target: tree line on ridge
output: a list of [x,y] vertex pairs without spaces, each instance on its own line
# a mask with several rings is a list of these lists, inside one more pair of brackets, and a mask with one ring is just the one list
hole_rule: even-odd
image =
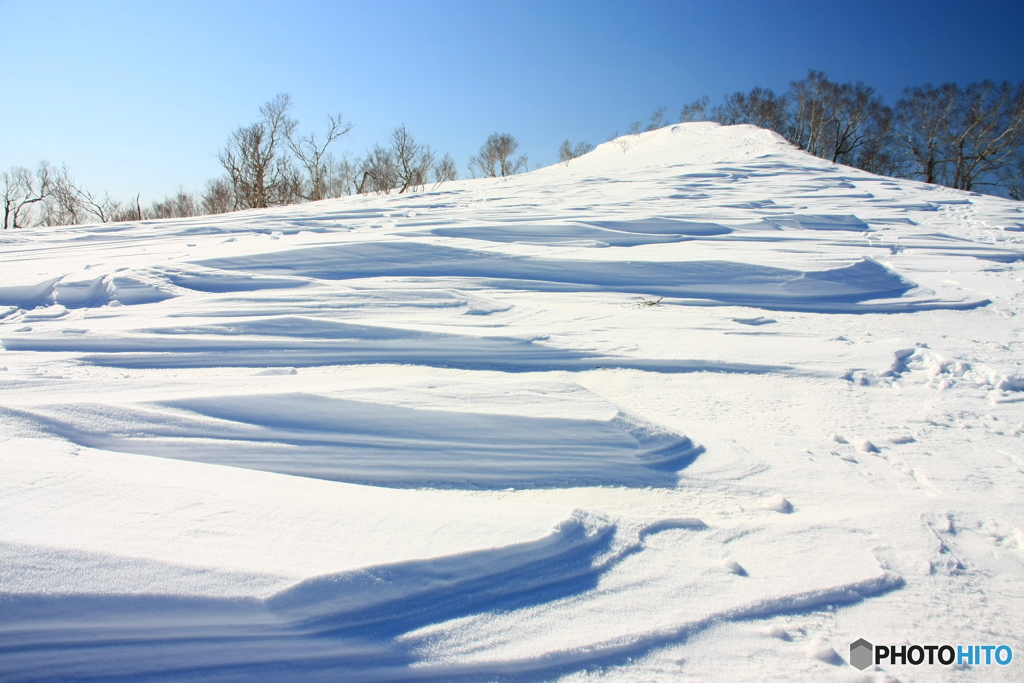
[[[860,82],[834,83],[822,72],[812,70],[781,95],[762,87],[730,94],[713,106],[706,95],[682,107],[679,122],[711,121],[726,125],[749,124],[774,131],[802,150],[819,157],[881,175],[918,180],[968,191],[984,191],[1024,200],[1024,83],[981,81],[963,87],[953,83],[909,87],[891,107],[870,87]],[[196,216],[299,203],[356,194],[417,191],[459,178],[456,162],[449,153],[439,157],[430,146],[415,139],[403,124],[394,129],[387,143],[373,145],[362,158],[336,157],[329,148],[353,128],[340,114],[329,116],[323,131],[300,134],[298,122],[290,115],[291,97],[282,93],[260,107],[258,120],[233,131],[217,156],[225,174],[208,181],[203,191],[193,194],[182,189],[147,206],[94,193],[76,182],[67,166],[57,167],[44,161],[33,170],[18,165],[0,174],[0,209],[3,213],[2,229]],[[518,154],[519,142],[509,133],[493,133],[469,161],[472,177],[504,177],[528,170],[528,156]],[[559,150],[559,160],[565,164],[594,149],[589,143],[564,141]],[[646,124],[635,121],[629,128],[630,135],[657,129],[666,124],[667,107],[660,107]]]

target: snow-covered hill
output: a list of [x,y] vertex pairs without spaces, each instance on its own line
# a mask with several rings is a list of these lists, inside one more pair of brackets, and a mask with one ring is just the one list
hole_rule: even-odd
[[[1009,645],[1022,654],[1024,527],[1024,215],[1021,203],[872,175],[803,154],[772,133],[747,126],[684,124],[608,142],[580,159],[511,178],[452,182],[417,194],[356,197],[213,217],[10,232],[0,236],[0,676],[5,680],[587,680],[950,680],[947,667],[887,665],[862,673],[847,664],[850,642]],[[1020,662],[983,670],[985,680],[1020,680]]]

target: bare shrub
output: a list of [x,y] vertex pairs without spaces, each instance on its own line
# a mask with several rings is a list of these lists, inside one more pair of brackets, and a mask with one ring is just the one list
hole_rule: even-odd
[[298,137],[293,133],[288,138],[289,147],[304,170],[306,175],[302,190],[302,197],[309,201],[316,201],[331,196],[330,186],[331,180],[331,159],[326,149],[335,141],[350,132],[353,124],[344,121],[342,115],[328,116],[328,124],[324,135],[318,138],[315,132],[303,137]]
[[230,177],[221,177],[208,180],[200,198],[200,202],[203,213],[209,215],[226,213],[232,211],[236,205],[233,186]]
[[559,154],[560,162],[567,164],[572,160],[590,152],[594,149],[593,145],[585,141],[581,141],[574,146],[569,140],[565,140],[560,147]]
[[667,111],[667,107],[663,106],[652,112],[648,125],[647,124],[646,131],[648,132],[660,129],[664,124],[664,118]]
[[326,181],[326,196],[332,198],[356,193],[355,182],[359,172],[358,163],[351,160],[347,154],[340,159],[335,159],[329,152],[324,159],[328,170]]
[[454,158],[449,154],[445,154],[435,165],[433,169],[435,186],[439,185],[444,182],[458,180],[458,172]]
[[470,164],[471,171],[479,171],[483,177],[502,177],[512,175],[526,169],[529,161],[525,155],[513,158],[514,154],[518,150],[519,144],[515,137],[506,133],[495,133],[489,136],[477,155],[471,157]]
[[360,165],[359,174],[360,178],[357,189],[359,193],[387,194],[398,185],[398,175],[394,159],[389,148],[385,148],[375,144]]
[[192,194],[185,192],[183,188],[179,188],[175,195],[169,196],[161,201],[154,200],[149,210],[146,217],[158,219],[167,218],[190,217],[200,215],[201,202]]
[[400,194],[409,191],[415,191],[426,184],[434,159],[433,153],[429,146],[416,142],[403,124],[392,132],[391,154],[394,164]]
[[111,215],[110,222],[119,222],[138,221],[143,220],[144,217],[139,200],[138,194],[133,201],[124,203],[117,201],[113,204]]
[[72,225],[81,224],[90,218],[90,213],[81,196],[81,192],[78,188],[66,164],[60,170],[55,172],[55,181],[50,196],[40,203],[40,214],[39,223],[47,226]]
[[683,106],[680,115],[679,122],[685,122],[708,121],[708,111],[709,99],[706,95],[701,97]]
[[711,109],[708,119],[726,125],[749,124],[775,131],[781,134],[785,133],[788,119],[787,102],[786,96],[777,96],[771,89],[756,87],[747,93],[738,92],[725,96],[723,103]]

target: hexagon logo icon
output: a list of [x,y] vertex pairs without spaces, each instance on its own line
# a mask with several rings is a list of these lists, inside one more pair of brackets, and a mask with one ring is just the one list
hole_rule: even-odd
[[850,644],[850,664],[860,670],[864,670],[873,663],[873,645],[862,638]]

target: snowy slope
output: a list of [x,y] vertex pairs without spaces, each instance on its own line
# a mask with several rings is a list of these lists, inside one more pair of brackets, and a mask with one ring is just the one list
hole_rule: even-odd
[[[7,680],[643,680],[967,680],[972,671],[895,665],[861,673],[847,664],[849,642],[1007,644],[1020,654],[1024,594],[1024,208],[1017,202],[872,175],[805,155],[771,133],[751,127],[684,124],[615,140],[572,162],[509,178],[453,182],[415,194],[350,198],[203,218],[18,231],[0,235],[0,679]],[[1021,663],[977,671],[986,680],[1020,680]]]

